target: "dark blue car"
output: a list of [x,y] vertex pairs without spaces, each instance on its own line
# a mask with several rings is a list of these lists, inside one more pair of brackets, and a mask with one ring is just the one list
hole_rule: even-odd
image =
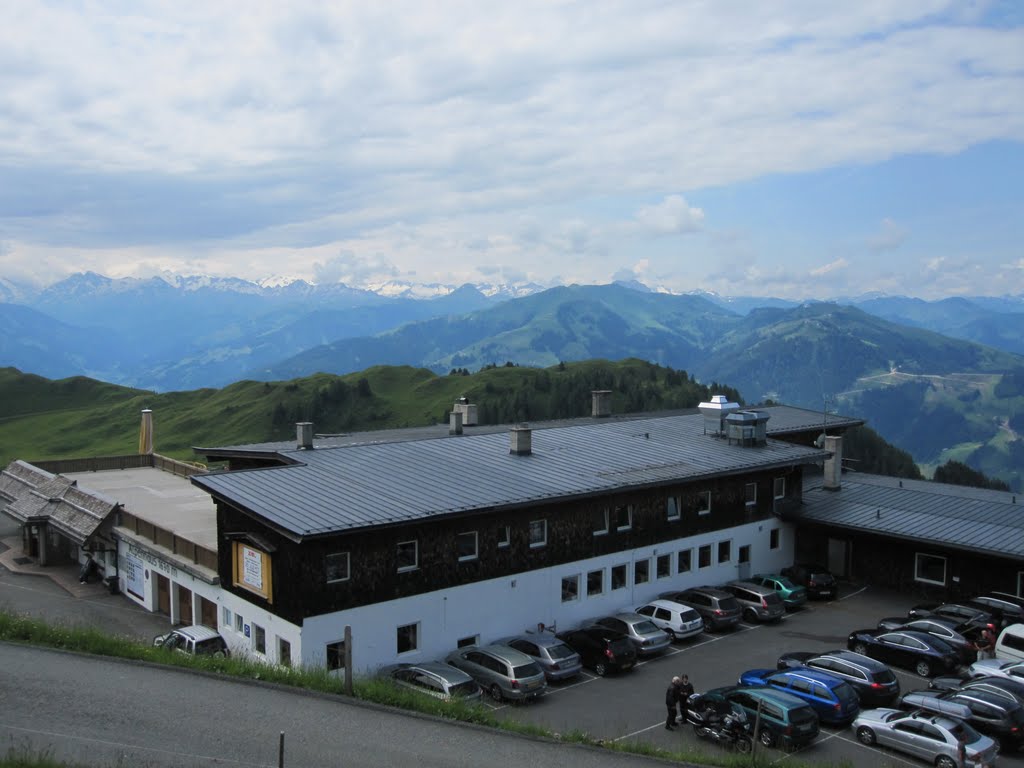
[[956,670],[960,663],[959,654],[947,643],[935,636],[923,632],[907,630],[859,630],[850,634],[848,640],[848,648],[853,651],[892,665],[913,669],[919,676],[947,675]]
[[739,685],[751,687],[766,687],[791,694],[809,703],[822,722],[837,725],[846,725],[852,722],[860,712],[860,705],[857,693],[848,683],[836,677],[804,666],[784,670],[764,669],[754,669],[744,672],[739,679]]

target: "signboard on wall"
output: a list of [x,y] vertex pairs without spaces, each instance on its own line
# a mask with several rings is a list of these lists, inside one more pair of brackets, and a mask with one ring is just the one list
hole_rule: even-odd
[[129,553],[125,555],[124,564],[125,587],[128,592],[141,600],[145,600],[145,570],[143,562]]
[[269,602],[272,602],[271,558],[269,554],[241,541],[234,541],[233,546],[233,581],[234,585],[255,593],[261,596]]
[[258,591],[263,591],[263,566],[262,553],[248,546],[242,545],[242,581]]

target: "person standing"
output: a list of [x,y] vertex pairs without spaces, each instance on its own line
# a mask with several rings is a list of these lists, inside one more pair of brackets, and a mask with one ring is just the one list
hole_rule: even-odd
[[667,709],[667,715],[665,727],[668,730],[674,730],[676,719],[676,711],[678,702],[680,678],[677,676],[672,678],[665,695],[665,701]]
[[976,645],[978,661],[979,660],[996,658],[994,652],[996,640],[992,625],[986,625],[981,632],[980,637]]
[[694,693],[694,688],[687,675],[685,674],[673,679],[678,679],[679,683],[677,691],[677,700],[680,721],[685,723],[689,697]]

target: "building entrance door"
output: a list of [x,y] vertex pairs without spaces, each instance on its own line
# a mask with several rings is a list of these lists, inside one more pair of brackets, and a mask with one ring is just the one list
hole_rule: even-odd
[[168,578],[159,574],[155,574],[157,583],[157,611],[163,615],[170,616],[170,583]]
[[828,538],[828,560],[827,567],[836,577],[849,577],[847,565],[849,561],[849,550],[850,546],[848,541],[844,540]]
[[179,620],[182,624],[189,625],[193,624],[192,601],[192,592],[184,588],[179,585],[178,590],[178,612]]
[[200,606],[200,623],[213,629],[217,629],[217,605],[204,597],[197,595]]

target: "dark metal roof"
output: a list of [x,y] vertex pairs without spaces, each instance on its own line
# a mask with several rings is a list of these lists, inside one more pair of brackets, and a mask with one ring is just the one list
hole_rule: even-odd
[[939,548],[949,548],[1024,560],[1024,508],[1013,493],[857,473],[843,473],[839,490],[832,491],[823,489],[821,475],[805,479],[802,506],[786,513],[784,517],[798,523],[817,523],[844,529],[927,543]]
[[191,482],[291,533],[306,536],[499,507],[508,507],[687,481],[694,479],[821,462],[828,454],[823,450],[771,440],[764,446],[742,447],[703,432],[703,416],[693,414],[619,420],[599,419],[534,430],[531,455],[511,455],[508,431],[464,435],[451,439],[427,439],[353,444],[341,447],[280,450],[281,458],[298,463],[282,466],[195,475]]

